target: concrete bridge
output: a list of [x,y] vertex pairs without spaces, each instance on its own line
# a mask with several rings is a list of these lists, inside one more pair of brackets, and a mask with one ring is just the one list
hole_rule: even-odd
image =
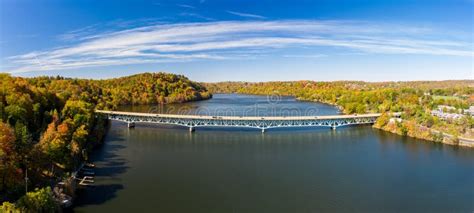
[[[188,127],[191,132],[195,130],[196,127],[232,127],[255,128],[259,129],[264,133],[266,129],[288,127],[318,127],[323,126],[335,129],[338,127],[350,125],[373,124],[381,114],[379,113],[365,114],[318,116],[291,116],[269,117],[228,116],[187,115],[167,114],[160,114],[144,113],[130,112],[114,111],[96,110],[96,113],[106,115],[108,119],[124,122],[128,123],[128,127],[134,127],[136,123],[151,123],[175,125]],[[394,113],[393,116],[399,116],[399,113]]]

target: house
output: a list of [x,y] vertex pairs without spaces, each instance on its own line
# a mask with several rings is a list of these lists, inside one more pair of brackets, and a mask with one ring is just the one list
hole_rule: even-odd
[[[456,109],[455,107],[444,105],[439,105],[437,108],[437,109],[431,111],[431,113],[432,115],[440,118],[446,120],[456,120],[462,118],[463,114],[461,114],[461,110]],[[474,111],[474,108],[473,109]]]
[[474,116],[474,106],[470,106],[469,108],[464,110],[465,114],[467,114],[473,116]]
[[439,111],[447,111],[447,112],[451,111],[455,111],[456,109],[456,108],[451,106],[445,105],[440,105],[437,107]]

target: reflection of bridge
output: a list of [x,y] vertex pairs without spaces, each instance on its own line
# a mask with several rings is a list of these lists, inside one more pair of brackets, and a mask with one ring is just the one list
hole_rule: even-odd
[[270,117],[224,116],[187,115],[165,114],[140,113],[132,112],[108,111],[96,110],[96,113],[104,114],[111,120],[127,122],[129,127],[133,127],[135,123],[141,122],[146,123],[168,124],[188,127],[191,132],[197,127],[239,127],[256,128],[261,129],[263,133],[266,129],[282,127],[309,127],[326,126],[334,129],[341,126],[364,124],[372,124],[381,115],[380,113],[353,115],[310,116],[292,116]]

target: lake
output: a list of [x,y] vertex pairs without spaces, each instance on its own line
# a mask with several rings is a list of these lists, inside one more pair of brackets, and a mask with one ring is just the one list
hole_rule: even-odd
[[[343,127],[333,131],[329,128],[300,128],[272,129],[263,134],[259,130],[227,128],[198,128],[191,134],[187,128],[149,124],[139,124],[133,129],[128,129],[125,123],[112,122],[103,146],[92,154],[92,158],[96,166],[96,182],[94,187],[84,190],[76,202],[75,212],[124,212],[128,211],[149,212],[363,212],[472,212],[474,208],[474,149],[439,144],[400,136],[365,126]],[[234,94],[216,94],[213,99],[197,102],[159,106],[124,107],[120,110],[143,112],[239,116],[330,115],[340,113],[337,108],[324,104],[296,101],[293,97],[240,95]]]

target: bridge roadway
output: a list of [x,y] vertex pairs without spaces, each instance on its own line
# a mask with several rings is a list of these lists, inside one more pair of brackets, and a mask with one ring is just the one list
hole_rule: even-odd
[[[188,127],[191,132],[195,130],[196,127],[240,127],[261,129],[263,133],[267,129],[273,128],[290,127],[310,127],[325,126],[334,129],[338,127],[350,125],[371,124],[382,114],[378,113],[366,114],[316,116],[282,116],[276,117],[272,116],[268,117],[244,116],[218,116],[196,115],[161,114],[129,112],[115,111],[96,110],[96,113],[106,115],[108,119],[124,122],[128,123],[128,127],[134,127],[135,123],[147,123],[168,124]],[[399,116],[399,113],[394,113],[394,116]]]

